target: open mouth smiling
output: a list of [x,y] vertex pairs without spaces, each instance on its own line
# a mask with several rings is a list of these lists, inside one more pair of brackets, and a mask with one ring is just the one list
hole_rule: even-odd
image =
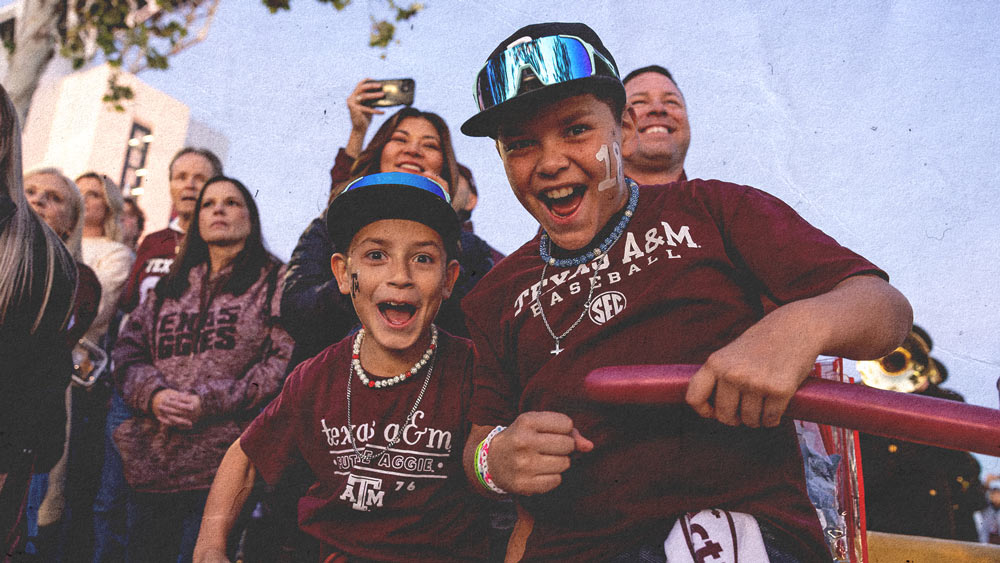
[[588,186],[582,185],[567,186],[551,189],[540,194],[540,199],[554,216],[561,218],[567,217],[573,214],[579,207]]
[[393,301],[385,301],[378,303],[377,307],[382,317],[392,326],[401,326],[406,324],[415,316],[417,309],[416,305],[410,303]]

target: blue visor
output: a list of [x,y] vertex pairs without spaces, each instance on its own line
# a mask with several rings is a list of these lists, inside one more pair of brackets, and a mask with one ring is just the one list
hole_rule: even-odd
[[451,201],[448,192],[438,183],[428,178],[415,174],[403,172],[387,172],[367,175],[354,180],[343,190],[342,195],[352,190],[368,186],[391,185],[400,185],[418,188],[441,198],[450,205]]
[[522,78],[526,69],[530,70],[541,84],[545,86],[598,75],[620,78],[614,66],[588,43],[574,36],[558,35],[543,37],[511,46],[487,61],[477,76],[476,101],[480,111],[484,111],[517,96],[522,89]]

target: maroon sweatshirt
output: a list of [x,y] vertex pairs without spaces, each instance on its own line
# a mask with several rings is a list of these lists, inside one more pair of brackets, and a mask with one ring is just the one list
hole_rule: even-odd
[[[294,342],[279,323],[280,285],[286,268],[276,260],[261,270],[259,278],[243,295],[219,294],[201,312],[199,304],[207,264],[196,266],[189,274],[190,287],[180,299],[159,299],[153,294],[134,311],[120,335],[113,353],[116,376],[126,403],[140,414],[124,422],[113,435],[122,455],[127,480],[137,491],[165,493],[208,488],[225,452],[264,405],[279,393]],[[162,425],[151,412],[151,398],[162,388],[198,394],[202,403],[202,415],[191,430]]]

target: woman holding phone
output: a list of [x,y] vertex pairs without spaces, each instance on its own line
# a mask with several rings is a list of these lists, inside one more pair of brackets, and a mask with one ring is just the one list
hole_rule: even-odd
[[[440,116],[411,107],[404,107],[388,118],[378,129],[367,146],[361,151],[361,145],[373,116],[385,112],[364,102],[383,98],[379,83],[366,80],[361,81],[347,99],[353,127],[347,146],[339,150],[332,174],[331,201],[351,179],[374,173],[399,171],[419,174],[434,180],[451,191],[457,183],[459,174],[448,127]],[[350,301],[340,293],[330,267],[330,256],[336,251],[327,231],[324,213],[309,225],[301,236],[289,262],[281,305],[282,320],[296,341],[289,369],[347,335],[358,321]],[[462,295],[454,295],[442,305],[437,324],[452,334],[463,336],[467,334],[458,304]]]

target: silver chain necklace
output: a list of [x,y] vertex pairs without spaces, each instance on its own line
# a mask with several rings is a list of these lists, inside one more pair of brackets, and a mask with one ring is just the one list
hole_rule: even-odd
[[[574,323],[564,332],[561,335],[557,336],[551,327],[544,312],[544,308],[541,302],[542,292],[540,287],[536,301],[539,307],[540,315],[548,332],[555,342],[555,346],[549,353],[553,355],[559,355],[564,349],[560,347],[560,341],[572,332],[582,321],[589,310],[598,274],[598,271],[595,265],[593,274],[590,278],[590,286],[587,298],[584,304],[583,309]],[[546,261],[543,265],[541,280],[545,281],[545,275],[548,264]]]
[[[394,437],[374,461],[376,463],[381,460],[400,439],[404,428],[412,419],[418,408],[427,388],[432,375],[437,354],[436,346],[429,362],[430,365],[419,393],[408,415],[398,427]],[[349,366],[346,397],[347,407],[347,421],[348,435],[355,453],[359,461],[369,465],[373,454],[365,445],[364,456],[358,448],[354,435],[354,429],[351,422],[351,384],[354,374],[354,368]],[[362,333],[358,337],[363,338]]]

